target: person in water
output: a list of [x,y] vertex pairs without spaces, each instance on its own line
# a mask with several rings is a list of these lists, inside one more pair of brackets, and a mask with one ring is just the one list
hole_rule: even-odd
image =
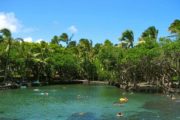
[[125,96],[124,98],[120,98],[119,101],[120,103],[124,103],[128,102],[128,100]]
[[174,100],[176,99],[175,95],[171,94],[171,99]]
[[124,115],[122,114],[124,113],[120,112],[116,114],[116,116],[121,117]]

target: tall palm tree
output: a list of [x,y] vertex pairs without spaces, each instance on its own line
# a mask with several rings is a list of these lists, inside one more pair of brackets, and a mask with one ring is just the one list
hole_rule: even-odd
[[123,32],[121,38],[118,39],[121,41],[123,41],[127,43],[127,46],[125,47],[130,48],[130,47],[133,48],[134,36],[133,31],[131,30],[127,30]]
[[47,77],[48,73],[47,74],[47,69],[51,69],[47,67],[50,67],[49,63],[48,65],[49,59],[49,53],[53,52],[52,51],[48,46],[48,43],[44,42],[46,41],[41,41],[40,46],[38,46],[40,49],[40,51],[33,54],[32,54],[33,56],[32,61],[33,61],[35,65],[37,70],[36,69],[37,73],[37,81],[35,82],[39,82],[40,80],[40,76],[41,76],[45,77],[46,81],[45,79],[44,82],[47,82]]
[[4,73],[5,71],[4,77],[4,81],[8,80],[7,79],[8,72],[9,68],[9,59],[11,47],[11,43],[12,39],[10,30],[9,30],[5,28],[3,29],[2,30],[1,28],[0,33],[2,33],[2,37],[3,41],[7,42],[7,46],[5,51],[7,54],[6,53],[7,57],[6,64],[5,63],[5,68]]
[[[80,39],[78,46],[78,54],[79,52],[78,56],[80,60],[80,64],[81,68],[80,73],[82,76],[87,78],[88,79],[90,78],[90,74],[88,74],[92,71],[90,71],[91,65],[92,60],[90,59],[92,47],[92,41],[87,39]],[[82,73],[84,74],[81,74]]]
[[20,66],[20,68],[21,74],[20,72],[22,79],[23,82],[26,76],[25,74],[26,72],[25,68],[26,70],[25,58],[26,60],[25,51],[25,46],[24,48],[25,44],[24,46],[24,40],[21,38],[16,38],[15,40],[20,42],[20,46],[21,46],[19,51],[21,51],[19,53],[21,57],[22,60],[23,58],[23,61]]
[[152,40],[155,41],[157,40],[158,32],[158,30],[154,27],[156,26],[151,26],[147,28],[142,34],[140,40],[149,41],[149,40],[152,41]]

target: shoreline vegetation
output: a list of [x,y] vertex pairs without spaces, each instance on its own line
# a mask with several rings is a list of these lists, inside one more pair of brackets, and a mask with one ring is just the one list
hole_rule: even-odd
[[117,86],[115,87],[119,88],[128,92],[137,92],[154,93],[160,93],[171,94],[176,93],[180,94],[180,89],[178,88],[172,87],[165,91],[164,93],[163,90],[165,88],[159,87],[155,86],[157,85],[152,85],[145,82],[138,83],[136,87],[133,86],[133,84],[129,84],[129,86],[127,89],[127,85],[123,84],[115,83],[111,83],[108,81],[97,81],[81,80],[66,80],[60,81],[62,80],[55,80],[57,81],[53,81],[53,83],[44,83],[38,82],[40,83],[35,82],[29,83],[31,82],[24,82],[20,84],[15,83],[11,82],[4,84],[0,84],[0,90],[11,89],[25,88],[30,87],[37,87],[51,85],[66,85],[75,84],[92,85],[106,85]]
[[105,40],[105,42],[101,44],[97,43],[94,46],[92,40],[84,38],[80,39],[78,43],[73,38],[74,34],[70,36],[65,33],[53,36],[50,42],[42,41],[38,43],[32,42],[26,42],[21,38],[13,38],[10,31],[5,28],[0,31],[0,89],[13,89],[25,86],[27,87],[34,86],[61,84],[109,84],[128,91],[146,92],[155,93],[163,93],[167,94],[174,93],[180,93],[180,20],[176,19],[171,23],[168,29],[172,35],[168,36],[158,36],[158,30],[153,26],[148,27],[139,38],[137,43],[134,45],[134,34],[132,30],[126,30],[120,35],[119,42],[120,43],[114,44],[109,40]]

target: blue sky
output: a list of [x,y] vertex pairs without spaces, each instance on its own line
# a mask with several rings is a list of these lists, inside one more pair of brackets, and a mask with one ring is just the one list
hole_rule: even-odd
[[105,39],[110,39],[114,44],[119,43],[118,39],[123,31],[127,29],[130,29],[134,31],[136,41],[144,30],[148,27],[154,25],[159,31],[159,36],[165,36],[169,35],[168,26],[176,19],[180,19],[180,13],[179,15],[180,7],[180,0],[1,0],[0,3],[1,4],[0,11],[0,28],[7,26],[11,29],[14,37],[21,37],[27,39],[27,38],[36,41],[42,39],[49,42],[54,35],[59,35],[64,32],[66,32],[70,35],[72,32],[76,34],[73,39],[77,41],[81,38],[87,38],[93,40],[93,43],[103,43]]

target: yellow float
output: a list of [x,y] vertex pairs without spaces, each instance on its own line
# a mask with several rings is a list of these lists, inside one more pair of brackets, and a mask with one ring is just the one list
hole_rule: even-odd
[[128,100],[125,96],[125,98],[121,98],[119,99],[120,103],[124,103],[128,102]]

